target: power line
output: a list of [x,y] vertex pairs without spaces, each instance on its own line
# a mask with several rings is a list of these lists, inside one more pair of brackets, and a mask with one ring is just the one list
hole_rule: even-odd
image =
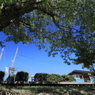
[[[63,61],[54,61],[50,60],[52,61],[42,60],[33,59],[29,56],[18,54],[16,55],[19,56],[26,58],[32,59],[33,61],[40,62],[54,62],[59,63],[63,63]],[[5,54],[10,55],[15,55],[10,53],[5,53]]]
[[[33,61],[41,63],[44,62],[52,62],[56,63],[54,62],[58,63],[62,63],[64,62],[54,61],[49,61],[41,60],[37,60],[33,59],[29,56],[17,54],[17,56],[21,57],[25,60],[30,61],[27,59],[30,59],[32,64],[33,64],[35,63]],[[48,68],[44,65],[43,64],[39,64],[40,66],[40,67],[48,69],[50,68]],[[29,64],[25,65],[23,62],[23,65],[24,65],[31,69],[30,65],[29,67],[30,62],[26,62]],[[10,55],[14,55],[10,53],[11,54],[7,53],[5,53],[3,54],[9,56]],[[18,62],[18,60],[16,60],[18,64],[19,63],[22,64],[21,62]],[[34,64],[36,65],[38,65],[38,64]],[[48,70],[51,71],[53,70]]]

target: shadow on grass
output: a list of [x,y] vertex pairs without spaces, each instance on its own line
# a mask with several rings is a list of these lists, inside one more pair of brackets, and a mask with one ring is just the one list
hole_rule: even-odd
[[95,95],[95,86],[83,86],[81,87],[76,87],[76,89],[80,91],[83,91],[87,94],[85,95]]
[[28,87],[30,86],[26,86],[24,87],[14,87],[14,88],[19,90],[28,91],[35,94],[32,95],[37,95],[38,94],[39,95],[39,93],[43,93],[43,94],[40,95],[47,95],[45,94],[44,93],[48,93],[50,95],[95,95],[95,87],[88,86],[78,87],[69,87],[55,86],[34,86]]
[[[21,89],[22,89],[26,91],[28,90],[29,91],[32,93],[35,93],[35,95],[40,94],[38,93],[47,93],[51,95],[68,95],[66,94],[71,95],[84,95],[86,94],[82,94],[80,91],[76,90],[73,90],[72,87],[59,87],[58,85],[58,87],[44,86],[36,86],[34,87],[35,86],[29,88],[29,87],[18,88]],[[42,94],[44,95],[46,94]]]

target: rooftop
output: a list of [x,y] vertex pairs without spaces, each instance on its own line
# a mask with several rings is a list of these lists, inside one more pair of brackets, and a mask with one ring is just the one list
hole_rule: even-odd
[[91,71],[87,71],[79,70],[75,70],[71,72],[67,75],[72,75],[76,73],[86,73],[84,74],[91,73],[95,73]]

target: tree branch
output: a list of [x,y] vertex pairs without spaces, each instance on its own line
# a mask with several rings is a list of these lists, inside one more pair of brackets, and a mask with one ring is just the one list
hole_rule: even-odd
[[13,22],[10,21],[15,20],[20,17],[26,13],[28,13],[34,10],[35,10],[37,5],[43,3],[40,1],[36,2],[32,2],[36,0],[34,0],[28,0],[24,2],[19,2],[12,4],[4,6],[2,10],[1,9],[0,18],[0,31],[2,31],[2,29],[6,28],[8,26]]

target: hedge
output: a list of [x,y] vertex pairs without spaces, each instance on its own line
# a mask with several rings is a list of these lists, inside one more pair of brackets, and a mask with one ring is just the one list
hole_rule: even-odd
[[15,80],[18,81],[28,81],[28,73],[23,71],[21,71],[17,73],[16,76]]
[[62,81],[70,82],[74,81],[74,77],[70,75],[61,75],[62,79]]
[[0,71],[0,82],[4,80],[3,79],[5,74],[3,71]]
[[47,77],[47,82],[50,83],[57,83],[61,81],[62,81],[62,77],[58,74],[48,74]]
[[47,82],[47,75],[49,74],[45,73],[36,73],[34,77],[34,82],[38,82],[42,83],[43,82]]
[[64,75],[54,74],[40,73],[36,73],[34,77],[34,82],[44,83],[42,82],[49,83],[56,83],[64,81],[65,83],[65,81],[70,82],[74,81],[74,77],[70,75]]

